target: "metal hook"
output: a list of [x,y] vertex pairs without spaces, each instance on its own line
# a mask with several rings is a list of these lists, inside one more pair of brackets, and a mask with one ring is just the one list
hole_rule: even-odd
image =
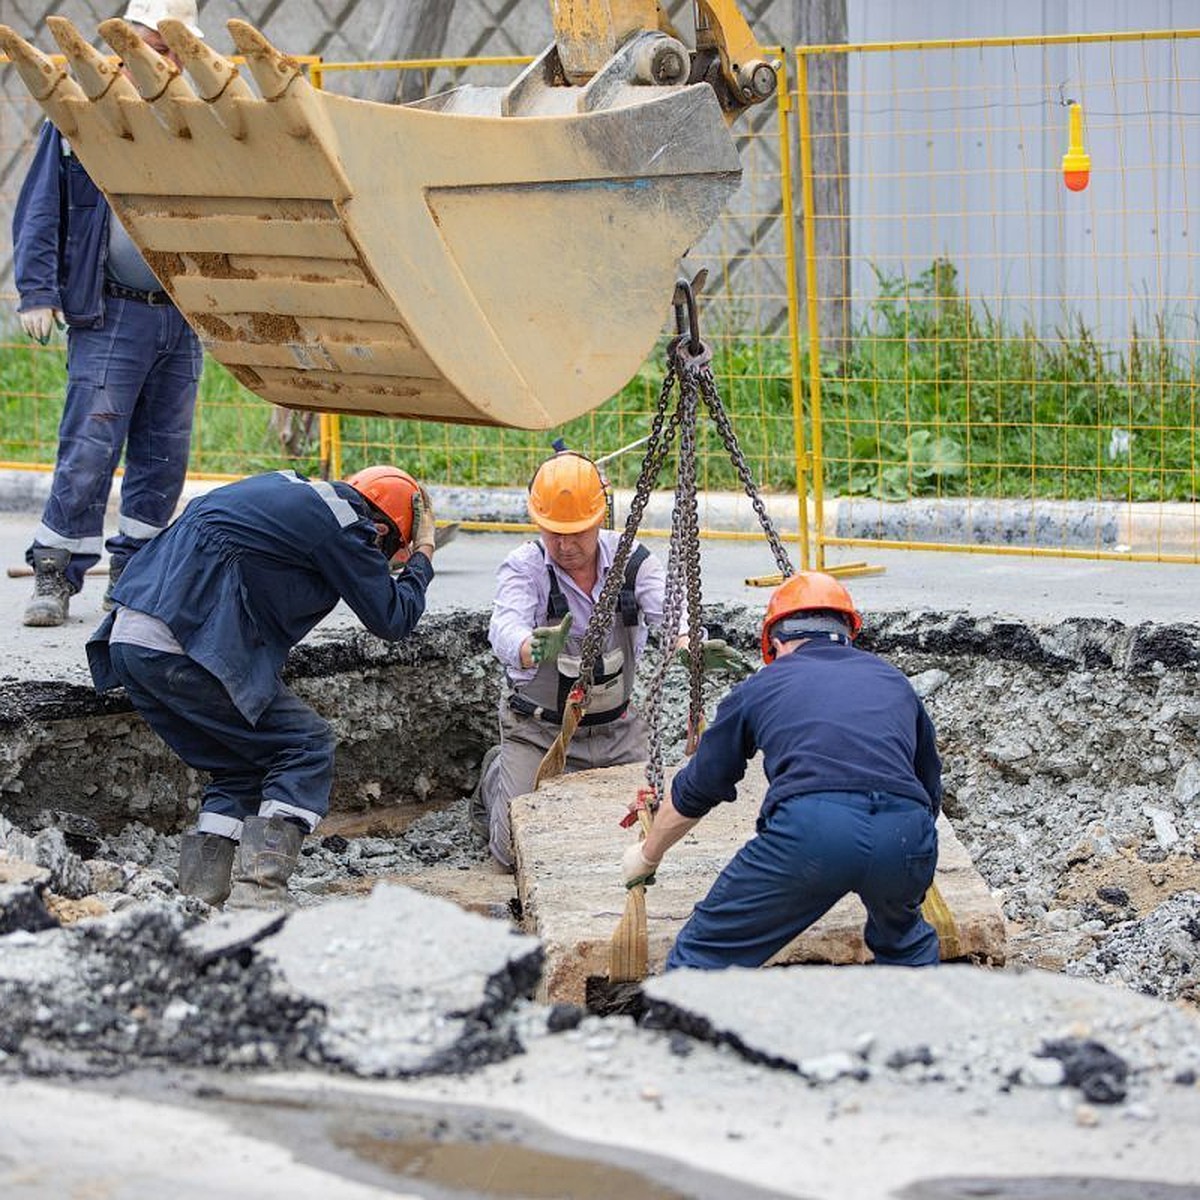
[[703,347],[700,335],[698,310],[695,293],[702,288],[707,276],[707,270],[703,269],[690,282],[685,279],[677,280],[673,297],[677,334],[681,336],[688,334],[688,349],[693,356],[698,355]]

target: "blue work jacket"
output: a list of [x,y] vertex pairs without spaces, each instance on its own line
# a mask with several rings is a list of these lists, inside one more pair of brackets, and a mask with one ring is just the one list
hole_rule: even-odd
[[61,309],[69,325],[100,328],[104,320],[104,284],[111,210],[105,198],[72,153],[64,153],[65,141],[50,121],[45,123],[40,133],[33,160],[20,190],[13,218],[14,280],[19,296],[19,311],[48,307]]
[[734,688],[719,706],[714,722],[703,734],[697,751],[672,782],[672,803],[682,816],[701,817],[718,803],[733,800],[749,759],[760,749],[769,786],[760,813],[765,819],[782,800],[821,791],[884,792],[921,800],[936,816],[941,804],[941,767],[933,724],[904,673],[873,655],[839,642],[817,639],[776,660]]
[[[306,480],[292,471],[278,471],[228,484],[190,502],[179,519],[130,558],[113,592],[117,604],[155,617],[167,625],[187,655],[220,679],[238,709],[253,725],[276,693],[287,653],[343,599],[371,633],[392,642],[410,634],[424,609],[426,590],[434,567],[423,554],[412,554],[403,573],[394,578],[384,555],[375,545],[376,531],[367,502],[349,484]],[[115,613],[108,616],[86,645],[94,683],[100,692],[119,685],[109,660],[108,641]]]

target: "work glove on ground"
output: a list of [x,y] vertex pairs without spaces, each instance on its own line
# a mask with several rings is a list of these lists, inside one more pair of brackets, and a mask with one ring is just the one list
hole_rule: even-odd
[[567,613],[558,625],[541,626],[533,629],[530,642],[530,654],[533,662],[539,665],[545,662],[555,660],[561,654],[566,643],[573,619],[571,614]]
[[[749,668],[741,654],[722,639],[706,639],[701,642],[702,670],[707,671],[732,670],[745,671]],[[685,667],[691,666],[691,655],[687,646],[681,646],[677,652],[678,662]]]
[[413,529],[412,544],[414,548],[424,545],[432,547],[436,546],[436,527],[434,510],[427,490],[422,486],[413,498]]
[[65,328],[64,316],[61,310],[49,307],[40,307],[18,313],[21,326],[26,335],[43,345],[47,344],[55,326],[61,329]]
[[649,886],[655,882],[658,863],[651,863],[643,855],[641,841],[628,846],[622,857],[622,874],[624,883],[627,889],[640,885]]

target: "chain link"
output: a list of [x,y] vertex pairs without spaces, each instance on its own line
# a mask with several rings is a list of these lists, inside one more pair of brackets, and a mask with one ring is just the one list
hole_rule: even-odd
[[711,369],[706,368],[701,373],[700,386],[703,397],[744,489],[757,515],[779,570],[785,578],[795,573],[789,556],[767,512],[740,447],[727,412],[717,391]]
[[[608,573],[583,638],[580,656],[580,675],[571,699],[586,710],[595,668],[612,622],[624,574],[649,497],[678,437],[677,472],[665,584],[659,658],[647,690],[646,710],[650,741],[646,780],[656,802],[662,799],[664,788],[662,698],[666,673],[674,660],[685,607],[687,614],[689,661],[689,732],[698,737],[704,716],[700,542],[696,486],[697,422],[702,397],[762,527],[779,571],[786,577],[795,573],[792,563],[770,519],[716,387],[711,368],[711,351],[694,329],[671,340],[667,350],[667,366],[630,509]],[[676,382],[680,393],[673,411],[668,411]]]

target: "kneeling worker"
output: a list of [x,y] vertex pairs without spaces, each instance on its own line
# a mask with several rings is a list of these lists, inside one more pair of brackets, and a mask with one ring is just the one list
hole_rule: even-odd
[[[607,486],[596,464],[584,456],[566,450],[540,464],[529,487],[528,511],[541,537],[516,549],[501,563],[489,631],[490,644],[506,671],[499,716],[501,743],[485,757],[479,788],[472,802],[472,827],[488,840],[492,857],[504,868],[513,869],[509,800],[532,791],[540,761],[559,734],[566,700],[578,677],[583,636],[610,571],[620,535],[602,527],[608,508]],[[588,709],[568,747],[566,772],[644,761],[649,755],[645,723],[630,705],[637,663],[646,648],[649,627],[662,624],[665,582],[663,565],[638,542],[627,561],[613,623],[595,669]],[[704,642],[705,668],[731,665],[738,657],[719,640]]]
[[[405,471],[376,465],[338,482],[309,481],[292,471],[271,472],[226,485],[192,501],[178,519],[130,560],[112,594],[116,605],[87,646],[94,683],[100,692],[122,685],[146,722],[189,766],[210,774],[196,829],[181,840],[179,890],[214,904],[255,908],[281,906],[304,839],[328,810],[336,742],[329,724],[283,685],[281,674],[287,653],[343,599],[370,632],[391,642],[408,636],[424,610],[426,589],[433,576],[434,516],[428,496]],[[404,572],[393,578],[389,561],[405,548],[411,550]]]
[[899,670],[851,645],[863,623],[846,589],[830,575],[805,571],[788,579],[772,595],[762,627],[761,644],[765,667],[728,693],[690,762],[678,773],[646,839],[626,850],[622,871],[627,885],[650,881],[664,854],[718,802],[733,801],[748,760],[761,749],[769,785],[757,822],[757,833],[735,854],[679,934],[665,965],[706,969],[761,965],[848,893],[858,893],[868,912],[864,938],[878,963],[919,966],[939,961],[938,935],[920,912],[938,856],[935,820],[941,804],[941,770],[932,722],[908,680]]

